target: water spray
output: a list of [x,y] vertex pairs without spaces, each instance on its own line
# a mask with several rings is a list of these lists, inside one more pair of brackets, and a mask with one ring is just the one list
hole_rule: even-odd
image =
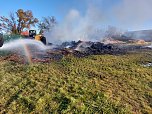
[[33,52],[37,50],[41,51],[45,51],[50,47],[45,46],[42,42],[30,39],[17,39],[19,40],[14,40],[4,44],[0,49],[0,51],[9,51],[17,53],[21,55],[25,56],[28,63],[32,63],[32,60]]

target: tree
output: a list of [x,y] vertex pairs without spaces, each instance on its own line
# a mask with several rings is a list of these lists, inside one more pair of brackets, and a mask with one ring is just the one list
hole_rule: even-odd
[[[29,10],[25,11],[22,9],[20,9],[15,13],[10,13],[9,18],[8,18],[4,16],[0,16],[0,29],[6,32],[9,32],[15,34],[20,34],[25,28],[29,29],[31,26],[35,26],[36,23],[38,23],[38,19],[36,18],[34,18],[32,11]],[[15,15],[16,14],[16,17]]]
[[6,32],[13,32],[14,34],[16,27],[16,23],[14,13],[10,13],[9,18],[11,19],[8,19],[8,18],[4,16],[0,16],[0,30],[2,30]]
[[22,32],[24,28],[30,28],[31,24],[33,26],[35,26],[35,25],[38,21],[38,19],[33,17],[33,15],[32,11],[28,10],[26,11],[22,11],[24,10],[20,9],[16,12],[18,18],[17,22],[18,20],[18,24],[17,29],[20,34]]
[[53,29],[57,23],[56,18],[53,16],[49,17],[43,17],[42,21],[38,23],[38,27],[40,31],[40,33],[43,31],[49,31]]

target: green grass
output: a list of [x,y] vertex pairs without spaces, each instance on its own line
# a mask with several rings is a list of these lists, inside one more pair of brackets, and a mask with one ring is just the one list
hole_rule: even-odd
[[152,51],[148,52],[144,52],[136,53],[125,55],[116,56],[112,55],[98,55],[90,56],[83,58],[78,58],[71,56],[64,57],[62,60],[57,62],[55,61],[48,64],[32,64],[28,65],[22,64],[6,61],[1,61],[0,68],[0,109],[1,113],[87,113],[85,114],[94,113],[116,114],[141,113],[152,113],[152,67],[144,67],[140,64],[152,62]]

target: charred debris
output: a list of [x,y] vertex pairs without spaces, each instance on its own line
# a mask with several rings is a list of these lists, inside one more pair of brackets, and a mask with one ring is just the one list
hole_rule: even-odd
[[[83,41],[72,41],[70,42],[64,42],[60,45],[53,46],[53,44],[49,44],[47,50],[39,50],[35,48],[32,47],[34,46],[29,46],[30,53],[31,57],[30,57],[32,62],[38,62],[47,63],[52,61],[53,60],[60,60],[65,56],[74,55],[72,56],[79,57],[85,57],[91,55],[101,55],[105,54],[116,55],[121,55],[126,54],[132,52],[146,50],[151,50],[151,48],[146,46],[147,45],[135,45],[137,44],[132,45],[125,43],[121,43],[107,44],[103,42],[99,42]],[[21,63],[26,63],[26,57],[23,55],[18,54],[18,50],[17,52],[13,52],[6,57],[1,57],[1,59],[12,61],[18,62],[16,61],[18,61]]]

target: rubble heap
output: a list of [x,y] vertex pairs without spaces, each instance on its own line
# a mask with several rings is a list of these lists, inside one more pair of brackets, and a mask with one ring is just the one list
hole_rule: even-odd
[[[145,49],[145,47],[140,45],[136,45],[118,44],[107,44],[100,42],[83,41],[79,41],[77,42],[74,41],[70,42],[65,42],[60,45],[55,46],[55,48],[51,48],[46,50],[39,50],[35,48],[33,47],[35,46],[30,46],[28,47],[30,55],[30,61],[35,63],[36,62],[47,63],[52,61],[53,60],[60,60],[65,56],[72,55],[78,57],[84,57],[90,55],[96,55],[109,54],[116,55],[125,54],[131,51],[135,51]],[[4,60],[7,60],[22,63],[27,63],[27,61],[26,56],[21,54],[20,51],[15,51],[17,52],[12,52],[12,54],[6,57],[3,57]],[[148,49],[147,47],[146,49]]]

